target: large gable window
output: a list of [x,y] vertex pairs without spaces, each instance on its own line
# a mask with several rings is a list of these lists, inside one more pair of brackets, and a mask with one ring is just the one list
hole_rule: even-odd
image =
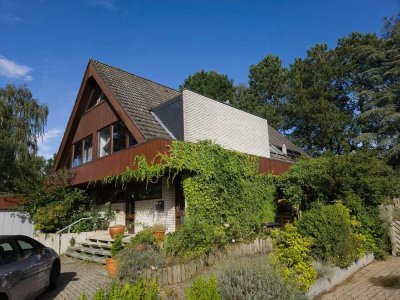
[[107,127],[99,131],[99,142],[98,153],[98,157],[102,157],[110,154],[111,152],[111,146],[110,144],[111,142],[110,127]]
[[89,99],[87,108],[88,110],[97,105],[103,101],[106,100],[106,97],[96,82],[93,83],[93,88],[89,95]]

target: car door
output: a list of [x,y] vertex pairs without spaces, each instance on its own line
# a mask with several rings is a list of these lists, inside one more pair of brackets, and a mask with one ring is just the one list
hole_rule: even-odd
[[28,295],[29,288],[29,284],[31,279],[29,275],[28,266],[26,262],[22,260],[20,256],[17,248],[15,243],[11,240],[0,240],[0,291],[7,293],[13,299],[26,299]]
[[32,288],[32,293],[36,293],[40,291],[45,288],[48,284],[50,273],[49,268],[51,268],[51,261],[38,247],[37,243],[27,238],[19,237],[15,239],[15,241],[22,255],[22,258],[27,261],[30,274],[32,281],[31,280]]

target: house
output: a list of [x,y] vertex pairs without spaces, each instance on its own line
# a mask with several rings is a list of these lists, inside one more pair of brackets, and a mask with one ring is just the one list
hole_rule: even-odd
[[[127,167],[134,167],[133,162],[136,155],[144,155],[148,161],[152,161],[157,154],[166,152],[172,140],[191,142],[208,139],[226,148],[260,157],[259,172],[281,174],[289,169],[295,158],[303,151],[270,126],[266,120],[188,90],[181,92],[119,69],[91,59],[88,64],[54,164],[54,170],[68,167],[74,175],[71,185],[86,188],[89,182],[125,171]],[[125,224],[132,222],[143,224],[163,223],[167,227],[167,231],[173,231],[181,223],[184,213],[185,203],[179,180],[170,185],[164,179],[157,183],[149,186],[133,182],[122,191],[118,191],[112,186],[90,186],[88,191],[95,204],[101,208],[104,203],[111,202],[118,213],[117,223]]]
[[0,192],[0,235],[16,235],[20,234],[29,236],[33,237],[34,230],[34,226],[32,221],[27,214],[21,211],[19,207],[21,202],[15,195],[7,193]]

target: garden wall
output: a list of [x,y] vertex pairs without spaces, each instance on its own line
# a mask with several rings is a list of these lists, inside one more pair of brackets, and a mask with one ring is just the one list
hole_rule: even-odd
[[55,250],[58,254],[62,254],[65,253],[70,246],[70,242],[71,238],[74,238],[77,243],[80,242],[84,242],[89,234],[93,234],[93,232],[83,232],[81,233],[73,233],[53,234],[35,233],[35,234],[34,238],[41,243],[47,247],[49,247]]
[[309,289],[308,296],[313,297],[331,289],[335,286],[341,283],[351,276],[359,270],[369,264],[374,260],[374,256],[372,253],[368,253],[357,261],[353,263],[348,267],[344,269],[338,267],[334,267],[333,270],[332,275],[328,277],[324,277],[317,280]]
[[203,270],[208,266],[213,265],[218,261],[230,257],[235,257],[245,255],[264,254],[272,252],[272,243],[270,239],[257,239],[249,244],[241,243],[232,245],[225,250],[214,253],[205,258],[200,258],[186,263],[155,270],[148,270],[146,273],[146,279],[155,279],[160,284],[167,284],[180,283],[193,277]]

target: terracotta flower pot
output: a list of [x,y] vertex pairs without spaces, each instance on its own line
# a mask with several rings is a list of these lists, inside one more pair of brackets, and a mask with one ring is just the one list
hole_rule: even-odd
[[119,234],[123,234],[125,230],[125,226],[121,225],[118,225],[114,226],[110,226],[109,229],[109,233],[112,239],[116,239],[114,238]]
[[108,273],[108,274],[111,278],[115,278],[117,276],[118,270],[118,262],[112,258],[108,258],[107,260],[106,258],[106,269]]
[[163,230],[156,230],[158,231],[154,231],[154,237],[157,242],[162,241],[164,239],[165,231]]

